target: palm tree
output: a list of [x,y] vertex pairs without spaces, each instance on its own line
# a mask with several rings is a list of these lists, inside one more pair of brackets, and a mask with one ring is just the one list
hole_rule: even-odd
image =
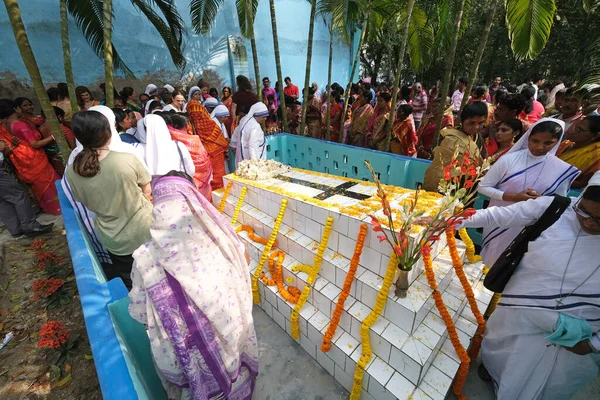
[[75,90],[74,80],[70,52],[69,34],[68,29],[68,23],[67,0],[60,0],[60,11],[61,33],[61,38],[63,50],[63,58],[66,80],[71,108],[73,112],[77,111],[78,107]]
[[62,156],[66,160],[70,154],[70,150],[45,89],[35,57],[31,48],[21,15],[17,0],[4,0],[5,5],[13,31],[18,48],[31,80],[38,99],[45,114],[57,143],[60,148]]
[[[331,108],[331,78],[332,72],[333,50],[333,43],[334,35],[333,26],[332,23],[329,27],[330,40],[329,45],[328,73],[327,87],[327,97],[326,120],[326,134],[325,139],[330,142],[331,139],[331,116],[330,112]],[[346,116],[342,116],[341,125],[343,125]],[[343,135],[343,131],[337,134]]]
[[[519,0],[506,0],[506,20],[513,53],[518,59],[528,58],[533,59],[542,51],[546,44],[549,37],[556,10],[555,0],[531,0],[527,1]],[[589,1],[584,1],[584,9]]]
[[[392,93],[392,99],[391,108],[386,131],[386,137],[385,148],[389,151],[393,125],[395,118],[395,113],[398,89],[404,60],[404,56],[409,34],[409,28],[411,24],[414,4],[414,0],[408,0],[406,8],[405,25],[403,30],[399,55],[397,59],[397,64],[396,71]],[[391,54],[389,59],[392,59]]]
[[[461,104],[461,111],[468,101],[468,95],[471,91],[475,80],[476,80],[479,66],[486,46],[491,29],[497,5],[497,0],[490,0],[488,6],[488,11],[486,15],[486,20],[482,34],[474,57],[473,64],[470,71],[467,85],[465,89],[465,94],[463,97]],[[460,111],[457,117],[460,118]]]
[[[262,94],[260,88],[260,76],[257,49],[254,34],[254,22],[258,5],[258,0],[236,0],[236,7],[241,34],[246,38],[250,40],[254,65],[254,70],[258,97],[262,100]],[[195,32],[204,35],[208,34],[224,1],[225,0],[191,0],[190,5],[190,13],[192,22],[192,26]]]
[[308,100],[310,81],[310,75],[312,56],[313,39],[314,29],[314,24],[316,12],[316,0],[310,0],[311,4],[311,12],[309,22],[309,29],[307,49],[307,55],[305,77],[305,82],[303,92],[302,115],[301,120],[300,131],[300,135],[303,135],[305,131],[306,121],[306,115],[308,104]]
[[[177,68],[182,69],[186,67],[186,59],[184,53],[183,38],[186,32],[185,25],[175,5],[175,0],[130,0],[132,5],[142,13],[157,31],[163,40],[170,54],[172,61]],[[71,15],[92,49],[100,58],[104,59],[104,0],[66,0],[67,12]],[[132,77],[134,73],[129,69],[112,44],[113,67]],[[158,13],[154,8],[158,8]]]
[[[278,89],[279,93],[283,93],[283,78],[281,66],[278,37],[276,18],[275,4],[274,0],[269,0],[273,36],[274,50],[276,69],[277,73]],[[283,132],[289,132],[288,125],[287,116],[287,112],[285,106],[285,101],[279,101],[279,109],[282,116]],[[258,81],[257,84],[258,87]]]
[[103,0],[103,27],[104,32],[103,36],[104,42],[104,55],[105,77],[105,96],[106,106],[110,108],[114,107],[114,97],[113,66],[112,30],[112,0]]
[[464,8],[465,0],[459,0],[456,11],[454,31],[453,32],[451,45],[448,51],[443,79],[439,92],[441,97],[438,116],[436,122],[436,128],[433,142],[435,147],[439,142],[440,132],[445,106],[445,97],[449,90],[452,71],[459,35]]

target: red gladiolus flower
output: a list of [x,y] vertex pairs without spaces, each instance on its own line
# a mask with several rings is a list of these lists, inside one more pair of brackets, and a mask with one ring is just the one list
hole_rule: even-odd
[[438,235],[432,235],[429,237],[429,241],[435,241],[440,240],[440,236]]
[[469,162],[470,158],[469,151],[466,151],[463,156],[463,163],[467,164]]
[[376,237],[378,238],[380,242],[382,242],[386,240],[386,236],[384,235],[380,235]]
[[462,166],[461,169],[461,174],[467,174],[468,171],[466,166]]
[[406,234],[404,231],[400,231],[399,233],[398,231],[398,241],[402,249],[406,249],[408,245],[408,239]]
[[468,189],[472,187],[473,187],[474,183],[473,180],[467,180],[465,183],[465,188]]
[[371,217],[371,222],[373,226],[373,231],[377,232],[381,232],[382,230],[381,224],[380,223],[376,217],[372,215],[369,215],[370,219]]
[[393,248],[394,251],[398,257],[402,257],[403,252],[401,248],[397,245],[394,245]]
[[450,166],[446,166],[444,170],[444,180],[448,180],[447,181],[451,179],[451,166],[449,165]]
[[420,253],[424,256],[426,256],[430,254],[432,249],[431,248],[430,246],[423,246],[422,248],[421,246]]
[[476,210],[473,208],[468,208],[463,211],[462,217],[466,219],[469,218],[476,213]]

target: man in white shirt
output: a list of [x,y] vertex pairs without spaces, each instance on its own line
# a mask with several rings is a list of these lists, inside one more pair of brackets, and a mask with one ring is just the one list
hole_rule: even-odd
[[546,109],[550,108],[554,105],[555,101],[556,95],[559,91],[565,88],[564,82],[565,78],[562,77],[557,80],[557,84],[554,86],[549,95],[547,100]]
[[457,88],[453,94],[452,97],[453,113],[456,118],[460,110],[461,105],[466,87],[468,83],[468,79],[466,77],[462,77],[458,79],[458,84]]
[[544,85],[545,81],[545,77],[542,75],[537,75],[534,79],[532,86],[534,87],[535,91],[534,100],[538,100],[539,89]]

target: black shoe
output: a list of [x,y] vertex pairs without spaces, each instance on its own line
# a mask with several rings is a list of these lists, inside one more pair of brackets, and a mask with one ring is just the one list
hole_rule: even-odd
[[31,237],[40,235],[51,231],[54,225],[54,223],[44,225],[40,224],[39,226],[35,228],[31,231],[25,233],[26,236]]

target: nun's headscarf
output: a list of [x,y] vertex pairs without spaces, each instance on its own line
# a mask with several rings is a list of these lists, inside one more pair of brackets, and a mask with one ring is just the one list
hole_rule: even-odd
[[141,142],[139,143],[146,143],[146,135],[147,137],[145,122],[145,118],[144,118],[137,120],[137,126],[136,131],[134,136]]
[[266,105],[262,102],[257,102],[251,107],[249,111],[240,121],[239,126],[244,127],[252,118],[256,118],[265,117],[269,116],[269,112]]
[[556,123],[561,126],[562,130],[562,135],[556,144],[547,154],[555,155],[558,149],[564,135],[565,131],[565,124],[563,121],[553,118],[543,118],[531,125],[527,131],[507,153],[507,154],[526,149],[528,150],[528,141],[531,133],[534,128],[538,125],[544,122],[552,122]]
[[212,118],[229,117],[230,115],[228,108],[224,105],[221,104],[216,107],[215,108],[212,112],[211,115]]
[[188,96],[188,102],[192,101],[193,99],[193,95],[196,93],[201,92],[201,89],[197,86],[193,86],[190,90]]
[[212,97],[208,97],[204,102],[204,104],[205,108],[209,109],[213,109],[218,106],[219,103],[218,100]]
[[166,89],[170,92],[168,93],[172,93],[176,90],[175,89],[172,85],[168,84],[165,84],[164,87]]
[[[148,101],[145,106],[145,115],[151,114],[149,110],[151,105],[156,104],[158,104],[162,106],[161,102],[160,102],[157,100],[152,99]],[[160,111],[162,111],[162,107],[161,110],[157,110]]]
[[156,85],[152,84],[148,84],[146,88],[144,93],[148,95],[149,96],[151,96],[157,92],[158,92],[158,89]]

